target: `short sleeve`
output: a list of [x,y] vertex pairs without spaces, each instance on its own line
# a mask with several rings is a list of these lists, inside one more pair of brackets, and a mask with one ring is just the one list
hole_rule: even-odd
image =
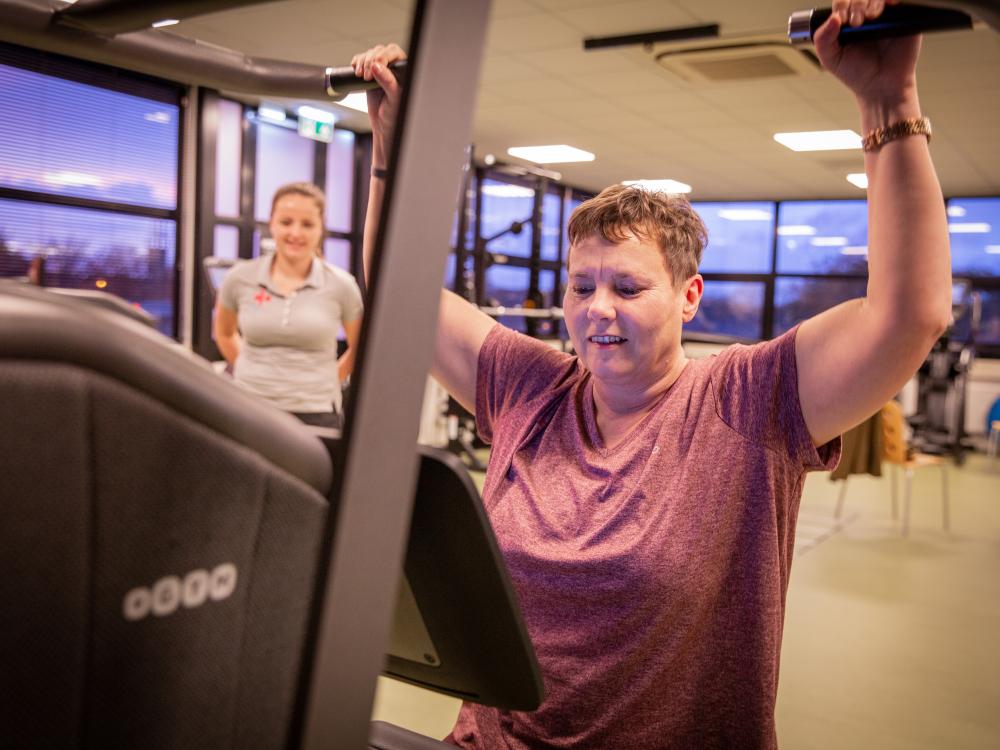
[[341,303],[343,314],[343,322],[347,323],[352,322],[361,318],[363,311],[363,300],[359,285],[353,276],[346,274],[343,280],[343,290]]
[[541,399],[551,400],[563,387],[568,385],[578,368],[577,359],[539,340],[529,337],[498,324],[488,333],[480,351],[477,370],[476,395],[476,420],[478,435],[487,443],[492,442],[497,423],[505,414],[521,405],[526,405]]
[[786,457],[794,463],[810,470],[832,469],[839,459],[842,441],[839,437],[818,448],[814,446],[803,417],[799,396],[797,366],[795,356],[796,327],[775,339],[751,346],[732,346],[721,354],[712,369],[712,384],[719,418],[748,440]]
[[228,272],[225,276],[219,290],[217,298],[221,307],[234,312],[238,312],[239,298],[239,289],[241,281],[242,271],[244,264],[235,264]]

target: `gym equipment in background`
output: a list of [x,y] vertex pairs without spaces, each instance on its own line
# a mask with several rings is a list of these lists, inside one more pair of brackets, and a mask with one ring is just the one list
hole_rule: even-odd
[[[918,394],[915,412],[908,420],[913,432],[911,443],[915,450],[929,454],[951,456],[958,466],[964,463],[966,453],[973,448],[965,428],[965,409],[970,369],[976,357],[976,340],[981,318],[981,300],[978,294],[971,291],[971,282],[957,278],[953,284],[952,325],[935,344],[917,373]],[[957,329],[965,329],[962,336],[956,336]]]

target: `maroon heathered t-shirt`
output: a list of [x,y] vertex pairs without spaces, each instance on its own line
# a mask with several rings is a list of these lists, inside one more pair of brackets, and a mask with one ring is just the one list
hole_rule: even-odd
[[546,697],[536,712],[511,712],[466,703],[449,740],[468,748],[586,748],[642,750],[654,748],[776,747],[774,716],[782,626],[797,512],[806,470],[834,467],[839,455],[839,439],[816,451],[800,411],[794,350],[795,330],[758,346],[732,346],[718,356],[690,361],[668,393],[619,446],[606,450],[596,428],[591,377],[577,358],[498,325],[488,334],[479,358],[476,404],[478,433],[493,446],[482,497],[507,564],[542,671]]

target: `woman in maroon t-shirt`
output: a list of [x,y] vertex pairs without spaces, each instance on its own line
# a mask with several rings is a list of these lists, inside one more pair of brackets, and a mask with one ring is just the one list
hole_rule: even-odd
[[[921,112],[915,78],[919,36],[839,46],[838,29],[881,14],[882,0],[834,0],[832,17],[813,36],[824,67],[851,90],[859,106],[869,187],[869,281],[867,295],[818,314],[780,338],[751,347],[732,347],[716,358],[689,362],[681,346],[681,326],[697,312],[704,284],[698,270],[705,230],[687,201],[615,185],[577,208],[570,222],[565,320],[576,355],[565,355],[509,331],[453,293],[442,292],[433,374],[476,417],[481,434],[494,443],[483,498],[506,559],[543,672],[547,698],[536,712],[508,712],[466,705],[449,740],[464,747],[774,747],[773,716],[782,623],[796,513],[805,471],[836,462],[840,434],[878,410],[908,381],[951,318],[949,241],[944,203],[927,147],[929,127]],[[397,45],[378,46],[354,58],[355,71],[382,86],[369,94],[374,167],[384,169],[400,88],[385,66],[405,55]],[[383,181],[374,173],[366,231],[366,265],[382,201]]]

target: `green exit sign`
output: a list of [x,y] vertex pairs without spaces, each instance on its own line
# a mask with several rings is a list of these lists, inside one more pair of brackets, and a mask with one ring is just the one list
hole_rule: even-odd
[[329,143],[333,138],[333,132],[334,128],[332,123],[318,121],[300,115],[298,119],[298,131],[300,135],[312,139]]

